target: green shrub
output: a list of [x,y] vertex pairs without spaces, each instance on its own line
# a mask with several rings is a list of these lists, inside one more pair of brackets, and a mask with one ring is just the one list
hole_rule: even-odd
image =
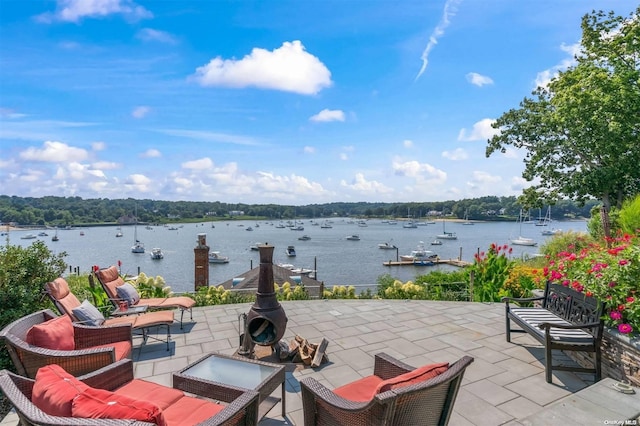
[[[64,260],[67,254],[64,252],[57,254],[52,253],[43,241],[36,241],[27,247],[22,247],[8,244],[0,248],[0,307],[0,329],[20,318],[41,309],[52,308],[52,303],[43,294],[44,284],[57,278],[65,271],[67,266]],[[0,368],[16,371],[3,344],[0,353]]]
[[637,234],[640,229],[640,194],[632,200],[629,200],[624,203],[619,213],[619,219],[620,231],[624,234],[632,235]]

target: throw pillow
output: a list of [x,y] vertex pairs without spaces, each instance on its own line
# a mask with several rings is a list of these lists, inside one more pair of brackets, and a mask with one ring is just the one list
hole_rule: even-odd
[[73,417],[82,418],[105,419],[131,419],[154,423],[160,425],[164,425],[164,421],[161,410],[157,406],[150,402],[142,400],[137,400],[124,395],[120,395],[106,390],[87,387],[82,393],[77,395],[73,401],[71,410]]
[[44,412],[50,415],[55,416],[71,417],[72,413],[72,401],[81,392],[89,387],[67,372],[57,364],[51,364],[40,368],[37,371],[33,387],[31,400],[34,405]]
[[117,297],[123,300],[126,300],[130,307],[139,302],[140,296],[133,285],[129,283],[125,283],[117,287],[116,286]]
[[448,370],[449,364],[446,362],[442,363],[437,363],[424,366],[398,376],[382,381],[378,386],[376,393],[380,393],[428,380],[437,376]]
[[26,342],[31,345],[37,346],[43,348],[57,350],[71,350],[75,349],[74,334],[73,324],[67,314],[47,321],[43,323],[32,326],[27,333],[26,338]]
[[74,316],[81,322],[86,325],[99,326],[103,323],[105,319],[102,313],[94,306],[87,300],[85,299],[80,306],[72,310]]

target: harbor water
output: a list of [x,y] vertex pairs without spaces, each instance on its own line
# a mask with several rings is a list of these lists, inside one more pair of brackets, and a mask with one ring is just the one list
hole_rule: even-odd
[[[513,249],[511,256],[515,258],[537,254],[540,246],[550,237],[541,235],[542,230],[554,228],[577,231],[586,231],[586,221],[553,222],[544,228],[527,223],[520,228],[512,222],[476,222],[473,226],[451,221],[405,228],[402,221],[392,224],[379,220],[369,220],[363,223],[344,218],[333,218],[329,228],[321,227],[322,219],[298,221],[303,230],[293,230],[289,227],[279,228],[279,221],[227,221],[165,226],[137,226],[137,238],[146,246],[146,253],[138,254],[130,252],[134,241],[134,226],[74,228],[56,231],[60,241],[52,241],[54,230],[46,230],[48,236],[37,236],[55,253],[67,252],[65,259],[70,267],[84,273],[89,272],[93,265],[105,267],[121,262],[121,273],[135,275],[140,271],[153,276],[160,275],[175,292],[193,291],[195,261],[194,254],[198,234],[206,234],[206,241],[210,249],[230,258],[229,264],[209,264],[209,285],[215,285],[235,277],[259,265],[259,253],[250,248],[257,243],[268,243],[275,246],[273,262],[292,264],[296,267],[316,270],[316,278],[327,286],[342,285],[375,286],[379,275],[388,274],[405,282],[434,269],[450,270],[456,267],[447,265],[427,266],[385,266],[383,262],[394,261],[400,256],[408,254],[420,244],[436,253],[442,259],[461,259],[472,263],[475,253],[486,251],[491,243],[507,245]],[[28,233],[36,234],[40,231],[10,231],[6,237],[11,244],[25,246],[31,244],[35,239],[21,239]],[[537,241],[535,247],[511,245],[509,240],[520,235]],[[457,233],[457,240],[441,240],[443,245],[430,245],[444,231]],[[165,258],[157,260],[151,259],[150,252],[155,246],[162,249]],[[285,250],[290,244],[295,247],[296,257],[288,257]],[[379,249],[378,244],[387,242],[398,249]],[[359,240],[346,239],[355,234],[359,236]],[[304,235],[310,236],[309,240],[298,240]],[[119,231],[123,237],[115,237]]]

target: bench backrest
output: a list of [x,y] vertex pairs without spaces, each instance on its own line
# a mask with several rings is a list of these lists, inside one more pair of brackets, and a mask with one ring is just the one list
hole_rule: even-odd
[[[542,307],[571,323],[576,325],[603,322],[604,304],[593,297],[589,297],[585,293],[579,292],[570,287],[548,281],[546,284],[543,303]],[[598,329],[583,329],[593,335],[598,334]]]

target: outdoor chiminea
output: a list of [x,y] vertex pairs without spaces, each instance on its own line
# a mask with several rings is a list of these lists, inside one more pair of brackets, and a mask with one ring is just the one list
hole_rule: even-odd
[[248,343],[247,336],[252,343],[262,346],[273,346],[278,343],[285,333],[286,325],[288,320],[284,311],[277,299],[274,288],[273,262],[272,262],[274,246],[266,244],[262,244],[258,246],[260,255],[260,264],[258,288],[256,296],[256,300],[249,312],[245,321],[245,334],[243,338],[246,344]]

